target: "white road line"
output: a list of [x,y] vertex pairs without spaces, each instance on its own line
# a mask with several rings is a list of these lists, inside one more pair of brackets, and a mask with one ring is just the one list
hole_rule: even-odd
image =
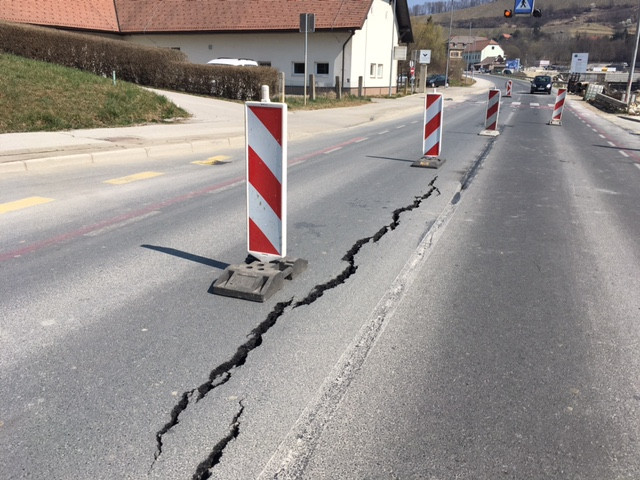
[[605,139],[603,138],[607,138],[602,134],[599,134],[599,137]]
[[342,149],[342,147],[334,147],[334,148],[327,150],[322,153],[326,154],[329,154],[337,151]]
[[639,170],[640,168],[640,163],[635,163],[635,165]]
[[611,146],[614,147],[616,146],[614,142],[610,141],[606,142]]
[[530,102],[530,106],[533,107],[538,107],[540,106],[539,103],[532,102],[531,104]]
[[512,102],[512,106],[520,106],[521,104],[521,102]]
[[390,130],[385,130],[377,133],[379,134],[377,135],[382,135],[390,132],[388,131]]
[[397,129],[401,129],[407,126],[403,124],[403,125],[396,126],[395,128]]
[[368,137],[362,137],[364,138],[360,138],[355,141],[355,143],[360,143],[365,141],[368,140]]
[[629,158],[629,155],[625,152],[623,150],[619,150],[619,153],[624,156],[624,157]]
[[592,131],[596,133],[598,133],[598,130],[596,128],[592,128]]

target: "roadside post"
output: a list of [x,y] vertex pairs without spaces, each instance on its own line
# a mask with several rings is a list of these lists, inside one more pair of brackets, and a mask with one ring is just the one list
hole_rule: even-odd
[[547,124],[550,125],[561,126],[562,124],[561,120],[565,102],[567,90],[566,88],[559,88],[556,98],[553,112],[551,121]]
[[287,105],[283,103],[267,102],[245,102],[245,127],[246,137],[245,146],[246,168],[246,222],[248,258],[245,264],[230,265],[212,285],[212,293],[221,295],[262,302],[282,288],[285,279],[293,279],[307,268],[307,260],[295,259],[286,256],[287,214]]
[[497,128],[499,113],[501,93],[499,89],[491,89],[488,93],[488,98],[485,122],[485,129],[480,132],[479,135],[488,136],[497,136],[500,134]]
[[412,163],[412,166],[426,168],[439,168],[446,160],[440,157],[442,140],[443,118],[443,95],[439,93],[426,94],[424,118],[423,140],[422,145],[423,157]]
[[513,84],[512,80],[507,80],[506,85],[506,90],[505,97],[506,97],[510,98],[512,95],[512,88]]

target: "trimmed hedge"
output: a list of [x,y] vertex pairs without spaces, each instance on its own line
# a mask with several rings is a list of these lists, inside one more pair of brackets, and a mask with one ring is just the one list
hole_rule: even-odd
[[261,85],[268,85],[271,91],[276,92],[278,72],[271,67],[236,67],[201,65],[188,62],[185,54],[176,50],[142,46],[121,40],[42,27],[4,22],[0,22],[0,51],[28,58],[79,69],[99,75],[110,77],[115,69],[118,79],[146,86],[240,100],[259,100],[261,95]]

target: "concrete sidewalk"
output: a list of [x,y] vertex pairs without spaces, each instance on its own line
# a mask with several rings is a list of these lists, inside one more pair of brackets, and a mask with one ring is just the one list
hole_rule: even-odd
[[[214,153],[217,149],[243,146],[245,141],[244,104],[174,92],[155,90],[192,114],[191,118],[180,122],[116,128],[86,129],[55,132],[14,133],[0,134],[0,173],[32,171],[42,168],[54,166],[93,163],[118,160],[152,158],[161,156],[200,153]],[[424,94],[416,94],[398,98],[374,98],[371,103],[360,106],[317,110],[297,110],[288,112],[288,140],[293,141],[312,135],[321,135],[377,121],[385,121],[420,113],[424,107]],[[491,83],[480,78],[473,86],[440,89],[447,101],[459,101],[488,89]]]
[[[198,154],[212,154],[223,148],[242,147],[245,141],[244,108],[243,103],[226,101],[174,92],[154,90],[191,113],[191,118],[181,122],[128,127],[74,130],[68,131],[0,134],[0,173],[32,171],[53,166],[98,163],[107,161],[145,159],[171,155]],[[421,113],[424,107],[424,94],[416,94],[398,98],[374,98],[370,104],[352,107],[316,110],[297,110],[288,112],[288,140],[293,141],[312,135],[321,135],[373,122],[391,120]],[[476,78],[476,83],[469,87],[452,87],[436,90],[444,94],[445,102],[459,102],[486,91],[493,86],[493,82],[482,78]],[[622,127],[640,135],[640,123],[622,117],[601,112],[585,102],[581,102],[594,111]]]

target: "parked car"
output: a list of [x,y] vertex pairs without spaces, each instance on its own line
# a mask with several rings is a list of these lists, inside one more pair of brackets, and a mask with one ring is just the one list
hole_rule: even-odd
[[240,66],[258,66],[258,64],[255,60],[240,58],[233,58],[221,57],[209,61],[207,64],[212,65]]
[[504,75],[512,75],[513,73],[513,71],[509,69],[504,69],[503,72]]
[[442,74],[435,74],[437,75],[432,75],[426,78],[426,85],[427,87],[431,87],[446,86],[448,82],[447,83],[447,79],[446,75]]
[[546,75],[539,75],[535,76],[531,83],[530,93],[533,94],[537,92],[546,92],[547,94],[551,94],[552,84],[552,80],[550,76]]

